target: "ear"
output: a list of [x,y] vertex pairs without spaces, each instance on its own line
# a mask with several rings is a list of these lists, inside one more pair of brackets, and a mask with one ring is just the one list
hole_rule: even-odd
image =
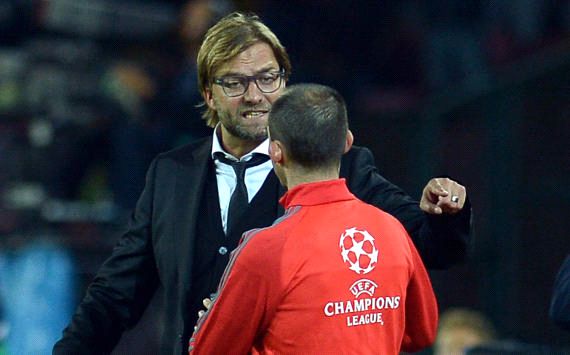
[[269,148],[269,154],[271,159],[274,164],[281,164],[283,161],[284,153],[283,151],[281,142],[277,140],[273,140],[275,141],[270,141]]
[[213,94],[211,89],[210,88],[206,88],[204,92],[205,103],[207,104],[210,109],[215,110],[214,103]]
[[344,153],[347,153],[351,148],[353,144],[354,138],[354,137],[351,131],[349,130],[347,130],[345,145]]

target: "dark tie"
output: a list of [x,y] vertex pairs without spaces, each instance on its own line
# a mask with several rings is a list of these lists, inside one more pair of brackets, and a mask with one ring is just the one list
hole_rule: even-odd
[[231,196],[229,204],[227,220],[227,230],[226,234],[229,235],[234,229],[248,206],[248,194],[244,179],[246,169],[255,166],[259,165],[269,160],[269,156],[262,154],[254,153],[251,159],[247,161],[237,161],[231,160],[226,157],[220,152],[215,154],[216,159],[224,163],[232,166],[236,175],[236,186]]

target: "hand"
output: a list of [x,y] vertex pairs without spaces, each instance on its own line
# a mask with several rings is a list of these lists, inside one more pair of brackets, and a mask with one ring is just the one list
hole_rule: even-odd
[[[205,311],[209,310],[213,302],[211,298],[206,298],[204,299],[203,300],[203,304],[206,309],[206,310],[200,310],[198,313],[198,320],[207,312]],[[196,325],[194,328],[194,331],[196,331],[197,327]]]
[[198,313],[198,319],[199,319],[204,315],[206,311],[210,309],[212,302],[213,301],[209,298],[205,298],[204,300],[203,298],[203,304],[206,309],[207,310],[200,310]]
[[448,178],[433,178],[428,182],[423,191],[420,203],[420,208],[427,213],[432,214],[454,214],[460,211],[463,207],[467,196],[465,187],[455,181]]

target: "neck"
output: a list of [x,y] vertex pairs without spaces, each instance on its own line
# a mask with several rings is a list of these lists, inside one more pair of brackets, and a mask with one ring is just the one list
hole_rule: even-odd
[[260,144],[264,141],[263,140],[259,141],[249,140],[245,140],[234,136],[228,133],[222,126],[218,133],[218,138],[224,150],[239,159],[253,150]]
[[312,170],[300,167],[297,167],[285,172],[286,184],[288,189],[291,189],[296,186],[301,184],[308,183],[331,180],[338,179],[339,177],[339,167],[336,166],[324,169]]

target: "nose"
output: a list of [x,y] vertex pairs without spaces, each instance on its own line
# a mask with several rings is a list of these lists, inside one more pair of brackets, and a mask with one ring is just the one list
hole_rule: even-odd
[[260,103],[263,99],[263,94],[259,89],[256,84],[254,80],[250,80],[248,83],[248,86],[246,91],[243,97],[246,102],[253,103],[255,104]]

